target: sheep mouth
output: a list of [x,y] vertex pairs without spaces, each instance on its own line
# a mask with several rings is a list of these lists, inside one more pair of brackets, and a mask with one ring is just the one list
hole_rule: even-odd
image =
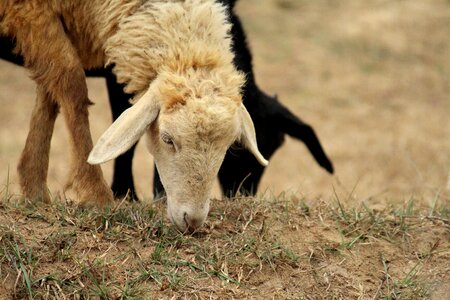
[[186,228],[184,232],[182,233],[194,234],[196,232],[197,228],[195,227],[190,226],[188,221],[187,218],[187,213],[184,213],[183,217],[184,223],[185,221]]
[[172,214],[173,213],[169,211],[168,213],[168,217],[171,222],[175,227],[177,230],[183,234],[188,234],[193,233],[193,231],[188,224],[186,218],[186,214],[183,215],[184,226],[180,226],[175,220],[175,219]]

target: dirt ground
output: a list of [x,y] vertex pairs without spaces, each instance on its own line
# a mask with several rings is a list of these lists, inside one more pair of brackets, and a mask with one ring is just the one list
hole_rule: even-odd
[[[255,74],[259,86],[270,94],[277,94],[280,100],[305,121],[312,125],[335,166],[336,174],[331,177],[317,165],[302,143],[289,138],[271,160],[263,179],[260,190],[277,198],[305,199],[311,207],[329,206],[337,198],[348,207],[360,207],[364,204],[373,211],[387,213],[394,207],[403,207],[413,200],[416,208],[439,207],[443,213],[450,208],[450,68],[450,3],[444,0],[410,0],[406,1],[360,0],[331,1],[327,0],[239,0],[236,10],[242,19],[254,57]],[[279,242],[301,256],[319,257],[314,268],[276,261],[274,269],[266,260],[248,283],[250,287],[244,294],[234,290],[236,298],[248,297],[263,298],[270,289],[288,290],[287,285],[299,286],[304,283],[311,288],[299,294],[273,293],[273,298],[311,299],[333,296],[346,300],[343,286],[333,280],[343,279],[353,293],[349,298],[374,299],[381,297],[371,272],[383,272],[379,253],[390,253],[394,258],[385,259],[394,264],[397,258],[401,262],[395,272],[403,276],[413,269],[414,253],[421,252],[407,247],[414,244],[432,253],[436,242],[444,249],[425,270],[431,274],[442,272],[440,264],[449,264],[448,227],[435,224],[429,220],[412,224],[408,245],[400,246],[401,238],[387,242],[377,236],[366,245],[358,245],[358,251],[344,254],[341,265],[335,256],[329,261],[330,253],[343,253],[332,242],[339,239],[339,222],[332,218],[322,220],[319,208],[315,207],[313,221],[304,218],[293,225],[284,223],[275,232],[283,235]],[[0,185],[10,193],[19,193],[16,166],[27,134],[29,117],[33,106],[35,86],[23,69],[0,60]],[[49,177],[50,190],[56,196],[64,185],[67,169],[67,134],[63,121],[59,117],[52,143]],[[104,81],[100,79],[88,79],[90,97],[96,104],[91,109],[91,127],[95,141],[111,122]],[[151,201],[152,159],[140,142],[134,163],[135,178],[140,196]],[[450,290],[448,276],[436,290],[435,299],[444,299],[444,294]],[[323,242],[330,247],[324,253],[311,246]],[[103,165],[106,178],[111,178],[112,164]],[[322,293],[328,286],[342,289],[333,294]],[[223,281],[212,281],[211,287],[224,286]],[[211,239],[227,232],[222,227]],[[317,288],[317,281],[310,278],[319,278],[323,289]],[[217,187],[214,195],[221,198]],[[256,227],[265,223],[260,219]],[[207,291],[200,296],[207,298]],[[224,208],[219,203],[216,209]],[[433,268],[441,270],[434,273]]]
[[55,202],[51,207],[38,207],[6,200],[0,203],[0,299],[254,299],[429,299],[444,300],[450,289],[450,226],[447,209],[446,217],[442,215],[442,208],[436,208],[432,215],[410,205],[379,211],[363,207],[350,208],[337,201],[309,201],[293,197],[216,200],[205,226],[193,235],[184,235],[176,232],[166,219],[164,205],[127,204],[101,213],[77,209],[73,204]]

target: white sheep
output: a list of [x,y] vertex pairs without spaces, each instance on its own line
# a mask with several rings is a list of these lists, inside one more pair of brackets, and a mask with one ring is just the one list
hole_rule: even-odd
[[[227,15],[223,6],[211,0],[161,1],[145,0],[76,0],[59,1],[47,0],[1,0],[0,5],[0,33],[16,39],[17,50],[23,57],[37,85],[36,105],[32,115],[30,129],[18,168],[21,186],[25,197],[50,201],[46,182],[51,134],[58,111],[62,110],[71,138],[71,169],[67,188],[72,188],[81,202],[102,205],[113,200],[112,193],[103,178],[100,167],[95,165],[114,158],[128,149],[147,132],[147,145],[154,158],[164,186],[167,192],[168,216],[181,231],[196,229],[203,223],[209,210],[209,197],[212,185],[228,147],[237,140],[247,147],[264,166],[268,164],[257,148],[253,124],[242,102],[240,91],[245,77],[233,67]],[[126,85],[125,91],[136,94],[134,105],[120,116],[102,136],[93,149],[88,119],[89,102],[83,69],[102,66],[106,64],[113,64],[118,81]]]

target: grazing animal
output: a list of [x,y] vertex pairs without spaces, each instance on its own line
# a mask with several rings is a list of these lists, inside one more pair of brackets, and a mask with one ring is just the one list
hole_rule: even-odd
[[[164,187],[167,193],[167,207],[169,219],[182,231],[194,230],[203,224],[209,210],[209,196],[212,185],[228,148],[238,139],[264,166],[268,163],[258,150],[253,123],[242,102],[241,91],[245,76],[234,67],[231,49],[230,26],[224,6],[212,0],[156,1],[85,0],[71,1],[5,0],[0,3],[0,34],[15,38],[17,48],[37,85],[37,96],[26,144],[20,160],[18,170],[23,193],[27,198],[49,201],[46,184],[50,141],[56,116],[61,109],[71,136],[71,170],[67,188],[72,188],[82,203],[105,204],[113,200],[112,191],[107,187],[98,164],[115,158],[129,149],[146,133],[148,149],[154,157]],[[123,83],[125,92],[135,94],[135,104],[120,115],[101,137],[94,148],[89,130],[88,113],[89,100],[87,94],[84,69],[99,67],[106,63],[114,65],[113,70],[119,83]]]
[[[312,127],[304,122],[293,114],[274,97],[268,95],[261,90],[256,83],[252,63],[252,56],[246,41],[246,36],[239,18],[233,11],[236,0],[221,0],[227,7],[230,21],[232,25],[231,34],[233,42],[234,63],[238,69],[246,74],[246,81],[243,87],[243,101],[253,121],[256,131],[258,146],[265,159],[269,159],[283,143],[285,134],[303,141],[319,165],[330,173],[335,172],[332,163],[325,153]],[[247,195],[253,195],[257,192],[258,186],[264,171],[265,167],[257,162],[250,152],[238,146],[228,151],[219,172],[219,180],[223,193],[227,196],[234,196],[238,192]],[[155,171],[154,182],[154,195],[160,195],[164,193],[163,187]]]
[[[303,141],[318,163],[329,172],[333,174],[333,165],[325,153],[312,127],[305,123],[293,114],[273,97],[266,94],[257,86],[253,72],[251,53],[247,46],[245,34],[238,16],[233,11],[235,1],[221,1],[227,6],[232,26],[231,33],[233,44],[234,62],[237,68],[247,74],[245,83],[243,87],[243,101],[253,121],[256,130],[258,145],[261,152],[266,158],[270,158],[283,142],[286,134]],[[265,168],[259,164],[247,150],[236,147],[227,153],[219,171],[219,180],[223,193],[228,196],[236,195],[240,186],[240,192],[246,194],[255,194]],[[135,145],[117,158],[114,162],[114,171],[111,189],[117,197],[122,197],[129,193],[131,199],[137,199],[132,173],[132,163]],[[130,107],[128,100],[133,96],[123,91],[123,85],[117,83],[116,78],[110,67],[85,71],[87,76],[98,76],[105,77],[107,85],[112,114],[114,120],[126,109]],[[0,36],[0,58],[23,66],[23,60],[21,56],[13,53],[14,44],[11,39]],[[155,168],[154,185],[154,195],[160,195],[164,193],[163,187]]]

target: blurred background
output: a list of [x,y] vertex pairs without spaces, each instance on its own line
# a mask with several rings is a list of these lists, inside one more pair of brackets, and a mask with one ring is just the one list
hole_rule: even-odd
[[[325,150],[334,163],[336,174],[331,176],[318,166],[303,144],[289,138],[271,160],[260,187],[260,191],[275,194],[294,193],[311,201],[320,198],[328,199],[335,194],[343,201],[355,201],[382,208],[389,204],[402,203],[412,198],[417,198],[428,206],[437,198],[441,204],[450,204],[450,1],[443,0],[239,0],[236,11],[242,20],[253,55],[256,79],[261,89],[270,94],[277,94],[280,101],[314,128]],[[27,135],[29,120],[34,103],[35,86],[24,69],[0,60],[0,192],[19,193],[16,166]],[[55,196],[61,190],[65,182],[69,162],[68,136],[62,116],[57,121],[52,144],[49,175],[49,188]],[[88,78],[89,96],[95,103],[90,112],[91,127],[95,142],[111,121],[104,79]],[[151,200],[152,159],[141,140],[134,162],[134,173],[139,195]],[[103,166],[105,177],[110,181],[112,170],[112,162]],[[216,186],[215,195],[220,198],[220,191]]]

